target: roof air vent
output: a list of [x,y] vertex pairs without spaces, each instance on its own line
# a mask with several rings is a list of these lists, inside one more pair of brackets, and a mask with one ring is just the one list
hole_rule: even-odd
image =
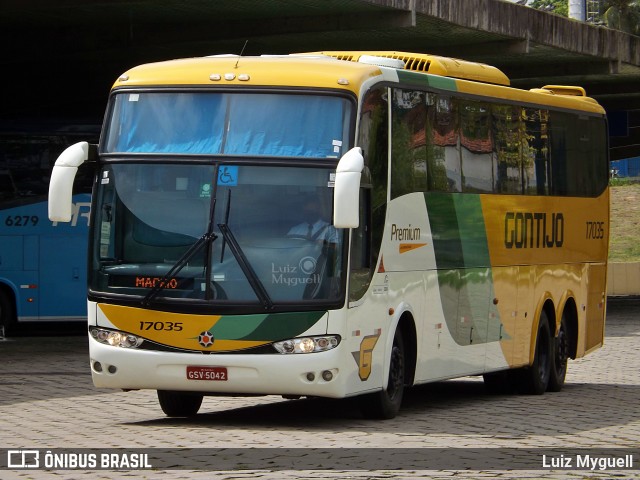
[[384,67],[387,67],[399,69],[405,69],[405,62],[399,59],[387,58],[378,56],[368,55],[361,55],[358,61],[360,63]]

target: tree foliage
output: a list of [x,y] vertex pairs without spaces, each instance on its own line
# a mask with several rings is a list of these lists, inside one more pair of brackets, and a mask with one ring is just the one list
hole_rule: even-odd
[[[599,16],[601,20],[607,27],[619,30],[636,35],[640,35],[640,0],[601,0],[598,2],[599,10]],[[534,0],[528,4],[530,7],[564,16],[568,16],[568,0]]]
[[631,1],[625,0],[608,0],[602,2],[603,6],[602,11],[602,17],[605,23],[608,27],[636,35],[640,35],[640,0],[635,0]]
[[540,10],[547,11],[564,16],[568,16],[568,0],[535,0],[528,5],[531,7]]

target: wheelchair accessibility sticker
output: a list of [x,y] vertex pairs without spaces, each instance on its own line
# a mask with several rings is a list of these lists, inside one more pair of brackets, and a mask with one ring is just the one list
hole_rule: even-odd
[[238,174],[239,166],[220,166],[218,173],[217,185],[222,186],[237,186],[238,182]]

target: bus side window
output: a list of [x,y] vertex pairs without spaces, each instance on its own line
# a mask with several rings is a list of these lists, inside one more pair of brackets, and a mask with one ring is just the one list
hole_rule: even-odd
[[396,198],[402,195],[418,192],[423,192],[427,190],[427,151],[425,133],[427,114],[427,108],[425,98],[425,92],[410,90],[394,89],[392,99],[392,134],[391,138],[392,154],[391,199]]
[[429,191],[452,192],[460,192],[462,188],[459,142],[459,128],[457,124],[456,101],[448,96],[429,93],[426,97],[427,110],[426,129],[427,157],[427,182]]
[[491,130],[490,108],[488,104],[481,102],[466,100],[460,100],[459,117],[461,165],[462,169],[463,191],[475,193],[493,193],[493,172],[494,168],[492,152],[493,148]]
[[376,88],[366,94],[362,107],[357,145],[361,147],[364,154],[365,166],[361,179],[360,218],[360,227],[352,231],[355,241],[362,243],[353,246],[357,252],[352,255],[351,274],[349,289],[349,301],[355,301],[361,298],[367,290],[371,282],[381,246],[386,214],[388,173],[388,143],[389,139],[388,112],[389,90],[385,88]]
[[493,154],[496,159],[497,167],[495,182],[495,192],[507,194],[523,194],[522,171],[522,150],[524,139],[522,130],[524,126],[519,108],[514,106],[506,105],[493,105],[492,113],[494,140],[494,150]]
[[351,247],[350,276],[349,301],[359,300],[366,291],[369,285],[372,275],[372,263],[376,260],[371,257],[371,219],[370,214],[371,188],[360,188],[360,219],[358,228],[352,230]]

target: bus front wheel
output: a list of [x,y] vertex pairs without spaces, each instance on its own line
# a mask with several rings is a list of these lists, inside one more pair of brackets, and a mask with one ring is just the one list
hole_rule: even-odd
[[201,394],[185,392],[158,390],[157,394],[160,406],[164,413],[169,417],[188,417],[196,415],[203,401],[203,395]]
[[400,409],[404,392],[405,372],[405,355],[404,340],[400,331],[396,331],[391,352],[389,374],[387,388],[375,393],[362,396],[360,400],[360,408],[363,414],[366,418],[377,419],[390,419],[395,417]]

